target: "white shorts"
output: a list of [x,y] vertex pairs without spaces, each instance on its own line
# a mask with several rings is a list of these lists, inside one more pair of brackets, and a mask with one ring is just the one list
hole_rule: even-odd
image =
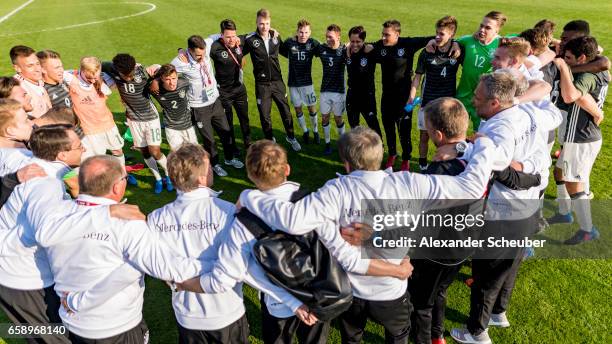
[[602,140],[586,143],[576,143],[566,142],[556,163],[556,167],[562,169],[563,175],[563,180],[567,182],[587,182],[593,165],[602,146]]
[[345,94],[341,93],[329,92],[322,92],[320,100],[320,110],[321,114],[328,114],[332,113],[336,116],[342,116],[345,109]]
[[82,144],[85,150],[82,155],[82,160],[95,155],[104,155],[109,150],[122,150],[124,143],[124,141],[117,127],[115,126],[105,132],[96,134],[85,135],[82,140]]
[[183,143],[189,143],[198,144],[196,133],[193,126],[189,128],[184,130],[178,130],[167,128],[165,128],[166,139],[169,145],[171,150],[174,151],[178,150]]
[[425,125],[424,112],[423,107],[419,108],[417,115],[417,125],[419,130],[425,131],[426,129]]
[[316,104],[317,98],[312,84],[307,86],[293,87],[289,87],[291,103],[292,103],[294,107],[300,107],[304,105],[308,106],[312,106]]
[[161,128],[160,122],[159,118],[153,120],[144,122],[140,122],[128,120],[128,125],[130,128],[133,139],[134,146],[138,148],[143,148],[149,146],[160,146],[162,141]]

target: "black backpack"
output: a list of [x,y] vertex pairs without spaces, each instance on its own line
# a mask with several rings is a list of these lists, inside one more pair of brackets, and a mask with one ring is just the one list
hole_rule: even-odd
[[[295,297],[304,303],[319,320],[324,321],[333,319],[348,309],[353,301],[352,290],[347,274],[336,260],[319,240],[316,232],[312,231],[304,235],[291,235],[281,231],[275,231],[244,207],[237,213],[237,218],[255,237],[257,241],[253,248],[253,255],[266,273],[267,277],[275,284],[285,289]],[[291,202],[295,202],[306,196],[308,192],[301,188],[291,196]]]

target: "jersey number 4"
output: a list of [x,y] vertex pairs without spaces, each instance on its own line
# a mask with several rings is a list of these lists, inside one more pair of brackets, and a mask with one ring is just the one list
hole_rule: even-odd
[[448,67],[443,67],[443,68],[440,74],[442,77],[446,77],[446,68]]

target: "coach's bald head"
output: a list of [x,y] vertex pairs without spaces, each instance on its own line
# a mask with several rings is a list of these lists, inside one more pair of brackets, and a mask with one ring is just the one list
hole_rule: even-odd
[[79,189],[81,194],[85,194],[97,197],[104,197],[119,202],[123,197],[125,192],[127,176],[124,169],[116,158],[106,155],[97,155],[86,159],[81,165],[79,173]]

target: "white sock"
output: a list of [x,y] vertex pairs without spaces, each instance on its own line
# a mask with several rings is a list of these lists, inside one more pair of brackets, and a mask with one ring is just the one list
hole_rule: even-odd
[[122,155],[113,155],[113,157],[115,157],[119,162],[124,169],[125,167],[125,157],[122,153]]
[[315,113],[310,113],[310,120],[312,125],[313,131],[314,133],[318,133],[318,119],[317,112],[313,112]]
[[590,200],[585,192],[580,192],[571,196],[571,200],[572,206],[575,212],[578,224],[580,225],[580,229],[589,232],[592,230],[593,226],[591,214]]
[[331,139],[331,135],[330,130],[331,128],[329,122],[327,125],[323,125],[324,135],[325,139],[325,143],[330,143]]
[[150,158],[144,159],[144,161],[147,166],[151,171],[153,174],[155,179],[157,180],[161,180],[161,176],[159,172],[157,163],[155,159],[151,156]]
[[163,170],[166,176],[167,174],[168,176],[167,167],[167,159],[165,155],[163,153],[162,156],[159,160],[156,160],[156,162]]
[[344,122],[339,126],[337,126],[338,135],[339,137],[342,136],[345,132],[345,126]]
[[557,200],[559,204],[559,213],[563,215],[564,215],[568,214],[571,210],[571,201],[570,196],[566,189],[565,184],[557,184]]
[[296,114],[299,125],[304,133],[307,133],[308,131],[308,127],[307,127],[305,118],[303,113],[298,113]]

